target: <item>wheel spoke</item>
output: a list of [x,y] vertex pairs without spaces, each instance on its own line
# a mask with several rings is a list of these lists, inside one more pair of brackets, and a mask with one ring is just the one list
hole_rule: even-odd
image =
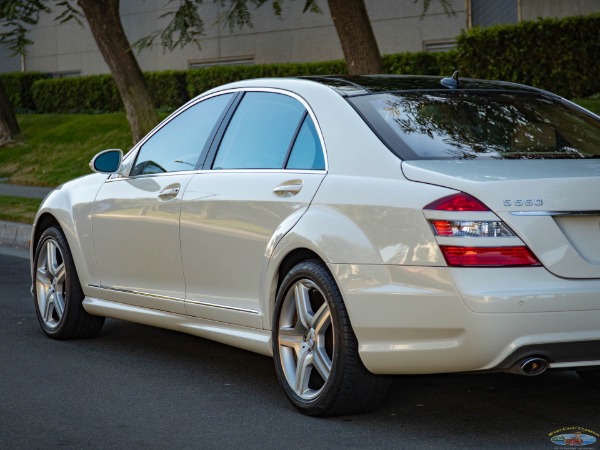
[[54,302],[53,301],[54,309],[56,312],[57,317],[57,321],[60,321],[64,313],[65,304],[64,302],[64,298],[62,294],[55,292],[53,296]]
[[290,347],[298,351],[301,346],[303,342],[303,334],[295,328],[286,327],[282,327],[279,331],[279,337],[278,341],[280,346]]
[[328,304],[324,302],[315,315],[314,314],[312,327],[314,328],[316,335],[324,335],[327,329],[331,324],[331,316]]
[[312,352],[308,351],[308,349],[301,352],[297,365],[296,376],[295,391],[299,396],[303,396],[308,389],[308,385],[310,377],[311,372],[313,367],[313,359]]
[[51,276],[48,272],[46,267],[38,267],[36,271],[36,281],[41,284],[46,288],[51,285]]
[[53,318],[52,318],[54,307],[54,300],[55,294],[51,293],[45,297],[45,302],[43,310],[40,308],[41,311],[43,311],[42,315],[44,320],[47,324],[51,322]]
[[300,282],[295,285],[294,289],[294,293],[297,313],[300,320],[302,324],[306,329],[310,329],[312,325],[313,319],[313,314],[311,304],[310,306],[309,290],[305,284]]
[[65,266],[63,261],[56,269],[56,272],[55,277],[57,280],[57,285],[63,286],[62,285],[64,284],[66,277],[66,271]]
[[324,380],[327,381],[330,375],[332,367],[332,362],[326,352],[324,347],[319,346],[314,349],[313,355],[313,364],[316,369]]
[[46,242],[46,262],[47,270],[52,276],[56,276],[57,260],[57,246],[51,241]]

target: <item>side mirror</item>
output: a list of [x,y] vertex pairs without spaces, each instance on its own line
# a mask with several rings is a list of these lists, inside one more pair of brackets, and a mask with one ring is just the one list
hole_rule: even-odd
[[120,169],[123,157],[123,152],[119,149],[109,149],[101,152],[94,156],[90,163],[90,167],[94,172],[105,173],[115,173]]

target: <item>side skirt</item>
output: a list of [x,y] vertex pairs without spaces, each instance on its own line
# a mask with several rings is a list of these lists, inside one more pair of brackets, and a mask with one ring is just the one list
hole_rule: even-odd
[[89,314],[113,318],[177,331],[197,336],[272,357],[271,335],[269,331],[245,327],[183,315],[135,306],[90,297],[86,297],[83,302],[83,307]]

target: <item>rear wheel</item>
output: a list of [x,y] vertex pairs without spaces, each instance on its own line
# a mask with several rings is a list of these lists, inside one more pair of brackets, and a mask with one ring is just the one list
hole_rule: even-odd
[[290,270],[282,282],[277,295],[273,326],[273,351],[277,376],[290,401],[303,413],[315,416],[343,415],[363,412],[376,407],[383,399],[389,388],[389,378],[372,375],[364,366],[358,354],[358,344],[339,290],[331,274],[320,261],[310,260],[297,265]]
[[104,318],[90,315],[83,309],[82,303],[84,296],[69,247],[61,230],[55,227],[50,227],[44,231],[37,245],[34,258],[34,296],[36,313],[39,322],[46,335],[55,339],[66,339],[90,337],[98,335],[104,323]]
[[577,371],[577,373],[584,383],[589,386],[600,390],[600,369],[590,369],[588,370],[581,370]]

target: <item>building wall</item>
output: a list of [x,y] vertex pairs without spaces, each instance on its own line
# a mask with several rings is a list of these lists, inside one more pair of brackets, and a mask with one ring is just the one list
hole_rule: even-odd
[[541,17],[562,17],[580,15],[585,15],[593,13],[600,12],[600,0],[520,0],[521,4],[521,20],[527,21],[531,20],[535,20]]
[[[325,0],[319,1],[323,14],[302,13],[303,0],[284,2],[283,20],[275,17],[268,3],[254,11],[252,16],[253,26],[231,31],[228,26],[213,25],[221,12],[219,4],[208,3],[200,7],[201,16],[207,26],[206,35],[201,44],[201,50],[193,44],[170,52],[165,50],[158,44],[141,52],[137,58],[143,70],[187,69],[193,64],[209,64],[221,61],[247,61],[258,63],[321,61],[344,58]],[[365,0],[380,50],[383,54],[407,51],[420,51],[431,43],[453,41],[460,29],[466,27],[466,4],[464,0],[454,0],[454,16],[447,16],[439,4],[434,1],[427,15],[422,17],[422,2],[415,3],[411,0]],[[79,73],[83,75],[109,72],[88,29],[75,23],[57,24],[50,15],[44,15],[30,34],[35,44],[28,49],[25,60],[26,70],[68,74]],[[172,9],[164,8],[166,0],[121,0],[122,22],[131,43],[166,24],[159,16]]]
[[21,70],[20,57],[13,54],[12,50],[5,46],[0,43],[0,73],[17,72]]
[[[302,13],[303,0],[284,2],[283,19],[275,18],[269,3],[252,12],[253,27],[235,28],[232,32],[227,25],[214,25],[222,11],[218,3],[208,2],[200,7],[200,13],[206,25],[206,35],[201,44],[201,49],[192,44],[182,49],[178,48],[171,52],[163,49],[158,43],[138,54],[138,60],[143,71],[187,69],[194,66],[222,63],[264,63],[322,61],[343,58],[341,47],[325,0],[319,0],[323,14]],[[447,17],[438,1],[432,0],[429,13],[423,17],[423,1],[405,0],[365,0],[379,47],[382,54],[439,49],[450,46],[462,29],[474,24],[472,12],[482,11],[480,24],[506,23],[506,17],[534,20],[539,17],[559,17],[600,12],[600,0],[453,0],[454,15]],[[59,24],[54,21],[54,15],[43,14],[29,36],[34,44],[26,50],[25,70],[47,72],[65,76],[108,73],[108,69],[86,25],[82,27],[75,23]],[[167,24],[167,19],[160,19],[161,15],[175,8],[164,8],[168,0],[121,0],[121,14],[124,28],[131,43]],[[5,71],[0,58],[0,72]]]

